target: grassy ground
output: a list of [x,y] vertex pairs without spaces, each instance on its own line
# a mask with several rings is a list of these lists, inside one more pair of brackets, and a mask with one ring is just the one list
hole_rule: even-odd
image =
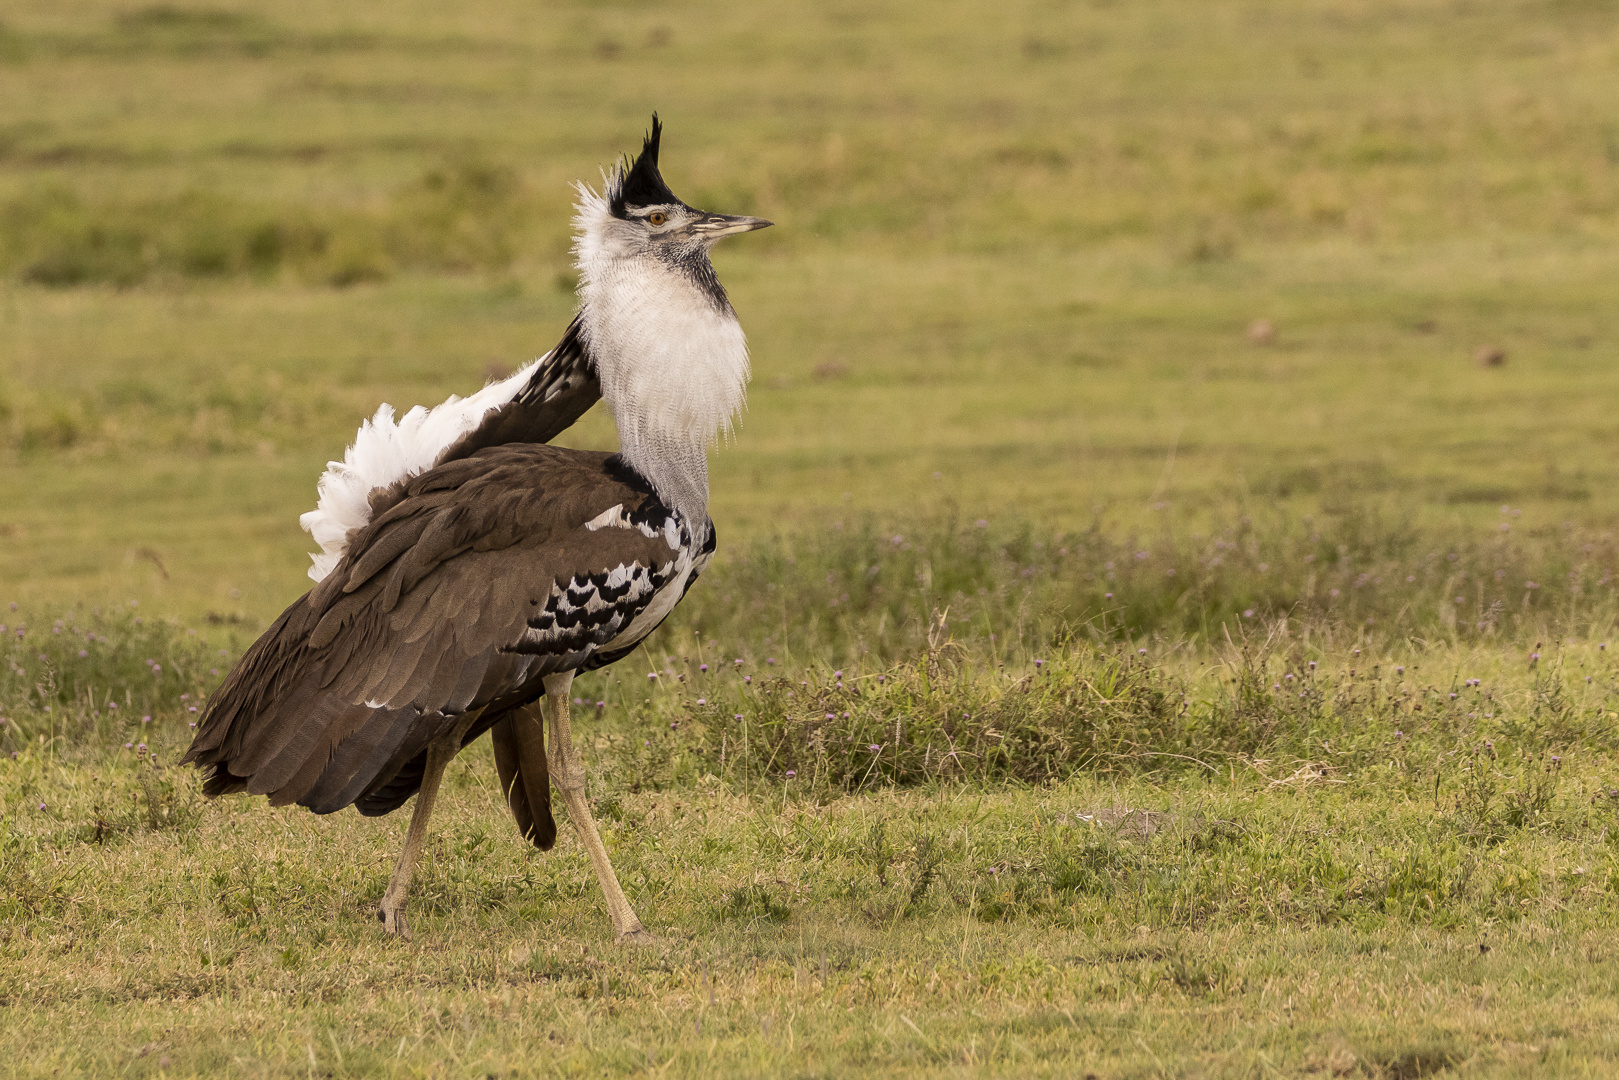
[[[1438,648],[1405,657],[1248,649],[1211,668],[1079,646],[1024,665],[1000,665],[945,647],[930,662],[836,673],[673,660],[658,683],[620,672],[584,684],[614,705],[590,730],[594,802],[627,892],[661,942],[640,952],[615,948],[589,865],[569,832],[549,855],[525,847],[508,824],[485,743],[457,759],[412,903],[415,945],[384,940],[373,916],[402,822],[269,809],[254,799],[201,800],[194,773],[170,768],[218,654],[213,644],[123,614],[9,646],[6,663],[58,688],[14,703],[0,733],[0,940],[11,1074],[462,1075],[1242,1075],[1605,1075],[1619,1055],[1610,953],[1619,882],[1619,778],[1613,771],[1619,674],[1605,649]],[[1067,779],[1022,783],[1051,764]],[[847,712],[818,722],[833,697]]]
[[[1615,672],[1615,313],[1619,32],[1603,0],[858,4],[179,3],[14,2],[0,14],[0,1035],[2,1074],[307,1075],[1607,1075],[1615,1064]],[[667,120],[666,176],[692,202],[778,221],[716,256],[754,347],[756,377],[740,436],[712,457],[721,558],[650,650],[582,682],[595,800],[629,894],[663,944],[632,956],[614,950],[587,863],[569,834],[545,856],[518,843],[481,746],[459,759],[412,909],[416,946],[383,942],[371,915],[404,824],[200,801],[195,776],[172,770],[198,703],[255,632],[302,591],[315,475],[379,402],[436,404],[547,350],[572,313],[567,186],[631,147],[655,107]],[[608,419],[592,413],[569,439],[611,446]]]

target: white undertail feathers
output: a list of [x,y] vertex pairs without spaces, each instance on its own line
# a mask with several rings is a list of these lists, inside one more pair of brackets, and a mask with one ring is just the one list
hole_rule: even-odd
[[365,525],[370,521],[372,492],[416,475],[432,467],[447,448],[472,429],[492,409],[512,399],[520,391],[543,357],[507,378],[492,383],[465,399],[453,396],[430,410],[417,405],[395,421],[393,406],[383,403],[373,418],[363,423],[341,462],[331,461],[318,482],[318,508],[300,516],[300,524],[323,549],[311,555],[310,578],[320,582],[335,566],[345,552],[350,531]]

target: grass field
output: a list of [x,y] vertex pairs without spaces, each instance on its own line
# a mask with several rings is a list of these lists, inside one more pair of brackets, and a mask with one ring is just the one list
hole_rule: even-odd
[[[0,10],[0,825],[0,1074],[239,1075],[1606,1075],[1615,1063],[1615,681],[1619,401],[1619,10],[1606,0],[785,4],[12,2]],[[634,146],[654,107],[666,120],[665,175],[689,202],[777,221],[716,255],[754,351],[749,411],[735,440],[711,456],[720,559],[650,650],[580,686],[600,706],[592,791],[632,899],[664,943],[646,954],[616,953],[579,847],[527,851],[504,819],[484,747],[459,762],[414,907],[416,946],[383,943],[370,916],[403,824],[202,801],[175,760],[193,707],[252,636],[302,591],[315,477],[379,403],[434,404],[545,352],[573,313],[568,187]],[[567,439],[610,447],[611,422],[594,412]]]
[[[1157,3],[1133,4],[600,7],[389,5],[386,13],[341,5],[9,5],[0,89],[9,120],[0,143],[0,265],[9,270],[0,306],[0,572],[18,598],[148,599],[194,619],[209,610],[264,619],[296,595],[314,474],[379,402],[434,403],[547,350],[569,317],[568,187],[634,144],[654,106],[670,122],[669,177],[692,200],[776,218],[778,228],[721,251],[721,269],[750,333],[758,372],[741,436],[714,458],[716,515],[726,538],[825,524],[843,510],[956,503],[975,515],[1008,506],[1059,524],[1134,526],[1163,504],[1192,520],[1259,502],[1311,508],[1324,499],[1382,500],[1441,524],[1486,522],[1505,502],[1548,524],[1613,520],[1613,291],[1619,133],[1611,11],[1602,3]],[[610,428],[594,416],[577,437],[601,445]],[[1479,367],[1478,350],[1503,350],[1504,366]],[[1272,322],[1268,345],[1248,340],[1256,320]]]
[[269,809],[255,800],[202,801],[193,772],[174,769],[198,695],[222,662],[214,643],[124,613],[4,640],[12,713],[0,728],[0,937],[10,1074],[231,1075],[1258,1075],[1605,1075],[1619,1051],[1611,973],[1619,836],[1619,673],[1605,646],[1549,646],[1529,660],[1498,648],[1432,648],[1404,657],[1252,646],[1209,667],[1079,645],[1004,667],[948,647],[917,663],[845,671],[669,656],[655,683],[622,669],[584,683],[609,706],[589,746],[595,804],[628,894],[661,941],[638,952],[614,946],[588,861],[569,836],[548,856],[525,847],[508,824],[485,743],[458,758],[412,903],[415,945],[385,941],[373,914],[401,828],[392,820]]

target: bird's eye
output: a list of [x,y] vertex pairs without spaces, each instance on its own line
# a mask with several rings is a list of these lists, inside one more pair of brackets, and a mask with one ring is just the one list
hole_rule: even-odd
[[652,226],[661,226],[666,222],[667,216],[662,212],[655,211],[650,214],[647,219]]

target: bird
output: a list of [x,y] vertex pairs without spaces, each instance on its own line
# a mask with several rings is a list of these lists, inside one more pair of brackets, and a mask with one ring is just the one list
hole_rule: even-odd
[[[676,197],[659,171],[662,123],[655,113],[638,155],[622,157],[602,174],[601,192],[578,181],[572,222],[580,307],[555,347],[534,363],[472,395],[398,417],[384,404],[320,478],[318,507],[300,520],[321,547],[308,574],[317,582],[253,643],[210,697],[183,762],[202,768],[206,796],[245,792],[326,815],[352,805],[363,815],[386,815],[416,797],[405,840],[377,913],[387,933],[411,940],[406,903],[445,767],[463,748],[490,732],[500,784],[521,836],[543,851],[557,840],[550,793],[554,784],[598,877],[617,941],[652,940],[622,892],[585,798],[585,774],[574,745],[569,705],[573,678],[629,656],[669,614],[714,556],[717,535],[708,510],[708,445],[730,431],[744,404],[751,363],[743,330],[708,255],[716,241],[772,225],[763,218],[699,211]],[[619,435],[616,453],[560,448],[550,442],[599,400],[606,402]]]

